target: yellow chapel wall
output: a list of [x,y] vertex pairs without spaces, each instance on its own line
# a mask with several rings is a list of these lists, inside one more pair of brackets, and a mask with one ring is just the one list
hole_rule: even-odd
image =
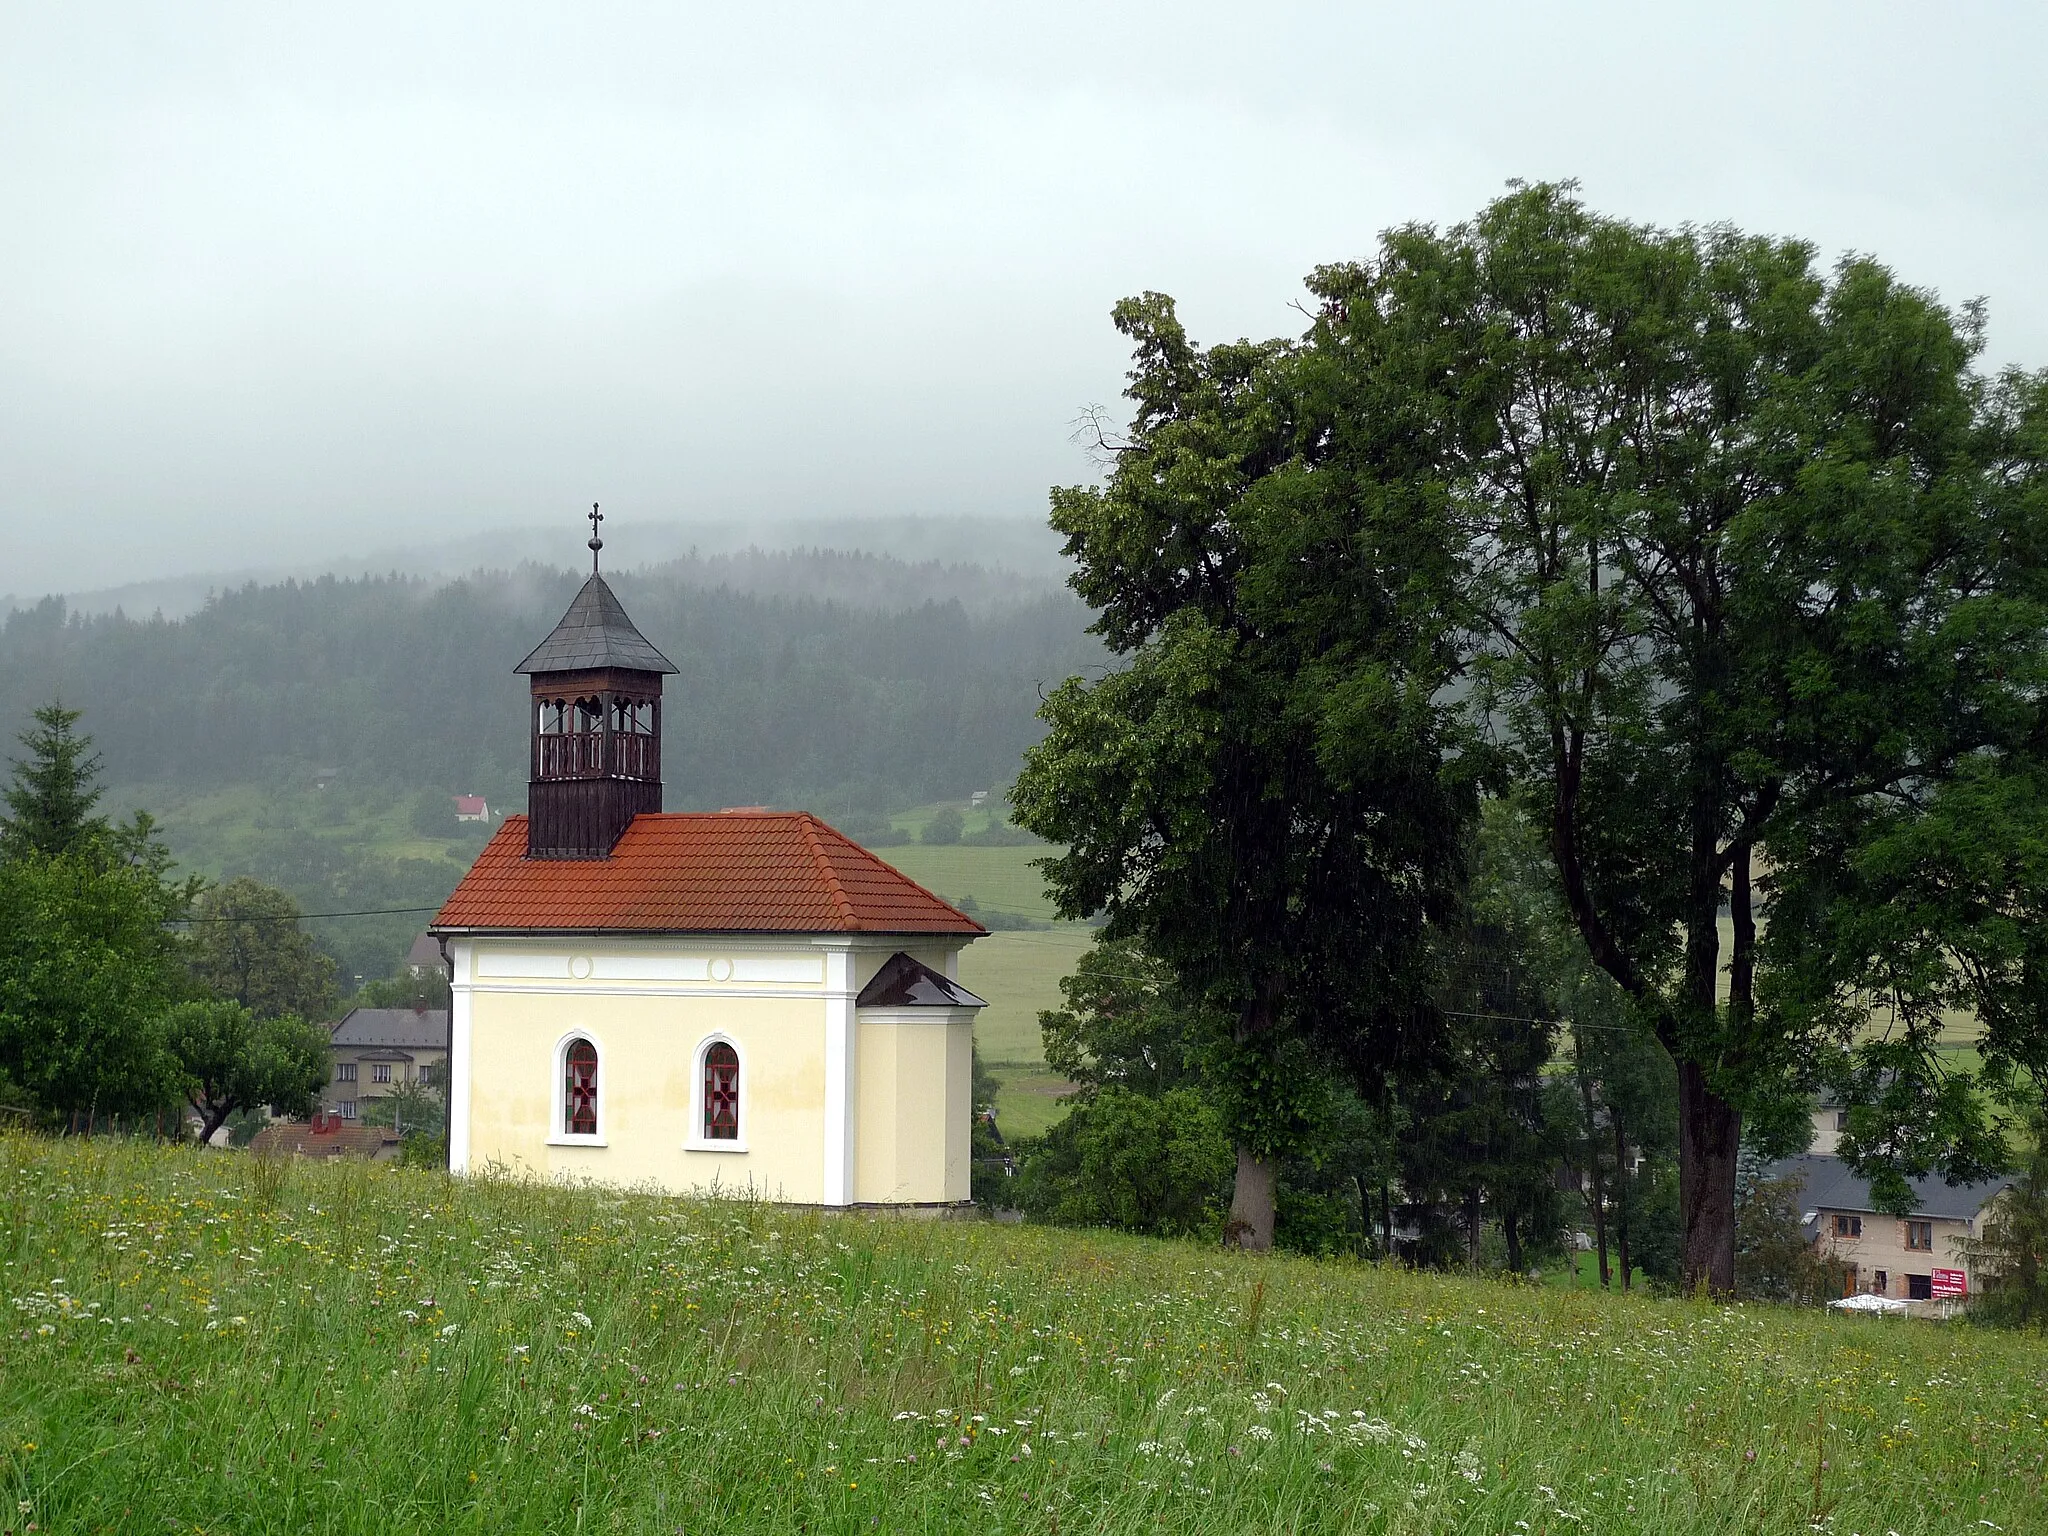
[[[819,950],[743,955],[739,972],[773,973],[780,985],[749,996],[724,961],[725,986],[710,986],[702,941],[601,945],[592,960],[588,947],[482,940],[465,970],[470,1050],[467,1168],[655,1186],[680,1194],[718,1189],[798,1204],[824,1201],[828,1005]],[[855,1022],[852,1199],[863,1204],[966,1202],[971,1196],[971,1017],[937,1021],[925,1010],[891,1011],[889,1017]],[[695,1124],[699,1048],[712,1034],[731,1039],[743,1058],[742,1154],[687,1149]],[[599,1044],[603,1146],[554,1144],[558,1053],[564,1035],[584,1032]],[[954,945],[914,945],[911,955],[945,974],[953,971]],[[883,948],[853,955],[853,986],[864,985],[891,951]],[[701,983],[647,980],[680,969]],[[632,991],[617,990],[621,977],[639,982]]]
[[[825,1004],[822,996],[623,993],[551,982],[547,988],[474,988],[470,994],[471,1043],[469,1169],[481,1172],[492,1165],[549,1178],[587,1178],[620,1185],[651,1184],[676,1193],[720,1190],[779,1201],[814,1204],[822,1198],[825,1077]],[[698,1048],[712,1034],[730,1039],[743,1059],[742,1152],[689,1151],[699,1090]],[[565,1034],[586,1033],[600,1047],[601,1146],[549,1144],[555,1131],[557,1050]]]
[[[971,1019],[903,1019],[915,1010],[891,1010],[885,1020],[864,1019],[857,1023],[856,1158],[854,1197],[861,1204],[956,1203],[971,1199]],[[931,1010],[949,1016],[956,1010]]]

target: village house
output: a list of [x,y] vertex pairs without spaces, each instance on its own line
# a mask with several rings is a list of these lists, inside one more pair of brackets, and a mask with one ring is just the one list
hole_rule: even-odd
[[811,1206],[949,1209],[969,1205],[972,1025],[982,1001],[957,983],[957,955],[983,928],[817,818],[797,811],[664,813],[660,762],[662,678],[676,669],[634,626],[594,566],[557,628],[516,669],[530,678],[528,814],[507,817],[430,927],[453,963],[448,1160],[457,1174],[490,1165],[535,1174],[691,1191],[727,1190]]
[[330,1043],[331,1076],[327,1104],[344,1122],[357,1120],[365,1102],[379,1099],[408,1084],[441,1091],[446,1083],[450,1036],[450,1016],[446,1009],[367,1008],[354,1008],[333,1027]]
[[486,800],[482,796],[472,795],[459,795],[454,797],[455,819],[459,822],[489,822],[490,814]]
[[432,976],[445,975],[445,964],[438,941],[430,934],[423,932],[410,947],[404,962],[405,970],[412,979],[421,980]]
[[1957,1302],[1972,1294],[1976,1277],[1960,1245],[1980,1235],[1986,1208],[2011,1182],[2003,1178],[1956,1186],[1935,1175],[1912,1181],[1913,1209],[1905,1217],[1878,1211],[1868,1184],[1834,1153],[1847,1122],[1842,1107],[1825,1102],[1814,1110],[1814,1134],[1809,1153],[1770,1165],[1767,1177],[1796,1181],[1806,1238],[1815,1248],[1845,1265],[1844,1295],[1871,1295],[1905,1301]]

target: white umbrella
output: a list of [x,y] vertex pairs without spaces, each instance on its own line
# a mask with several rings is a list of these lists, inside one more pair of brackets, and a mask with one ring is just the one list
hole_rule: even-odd
[[1910,1303],[1904,1300],[1865,1293],[1860,1293],[1827,1303],[1830,1308],[1845,1311],[1882,1314],[1907,1313],[1910,1309]]

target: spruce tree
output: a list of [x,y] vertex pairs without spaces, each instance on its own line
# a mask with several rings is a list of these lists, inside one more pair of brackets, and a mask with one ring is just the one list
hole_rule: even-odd
[[17,858],[31,852],[53,857],[75,852],[101,838],[108,831],[105,819],[93,813],[102,792],[97,782],[101,756],[92,750],[92,738],[74,730],[82,714],[54,700],[34,711],[35,726],[18,737],[29,756],[10,760],[14,780],[1,794],[7,813],[0,821],[0,857]]

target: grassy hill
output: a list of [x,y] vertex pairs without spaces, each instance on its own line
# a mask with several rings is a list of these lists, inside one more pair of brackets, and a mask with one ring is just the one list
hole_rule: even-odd
[[0,1524],[66,1532],[957,1532],[1789,1533],[2038,1530],[2048,1433],[2040,1396],[2048,1342],[1932,1325],[1584,1293],[1288,1259],[1233,1256],[1202,1246],[978,1223],[891,1222],[365,1167],[261,1162],[242,1154],[0,1136],[0,1248],[13,1319],[0,1339]]

